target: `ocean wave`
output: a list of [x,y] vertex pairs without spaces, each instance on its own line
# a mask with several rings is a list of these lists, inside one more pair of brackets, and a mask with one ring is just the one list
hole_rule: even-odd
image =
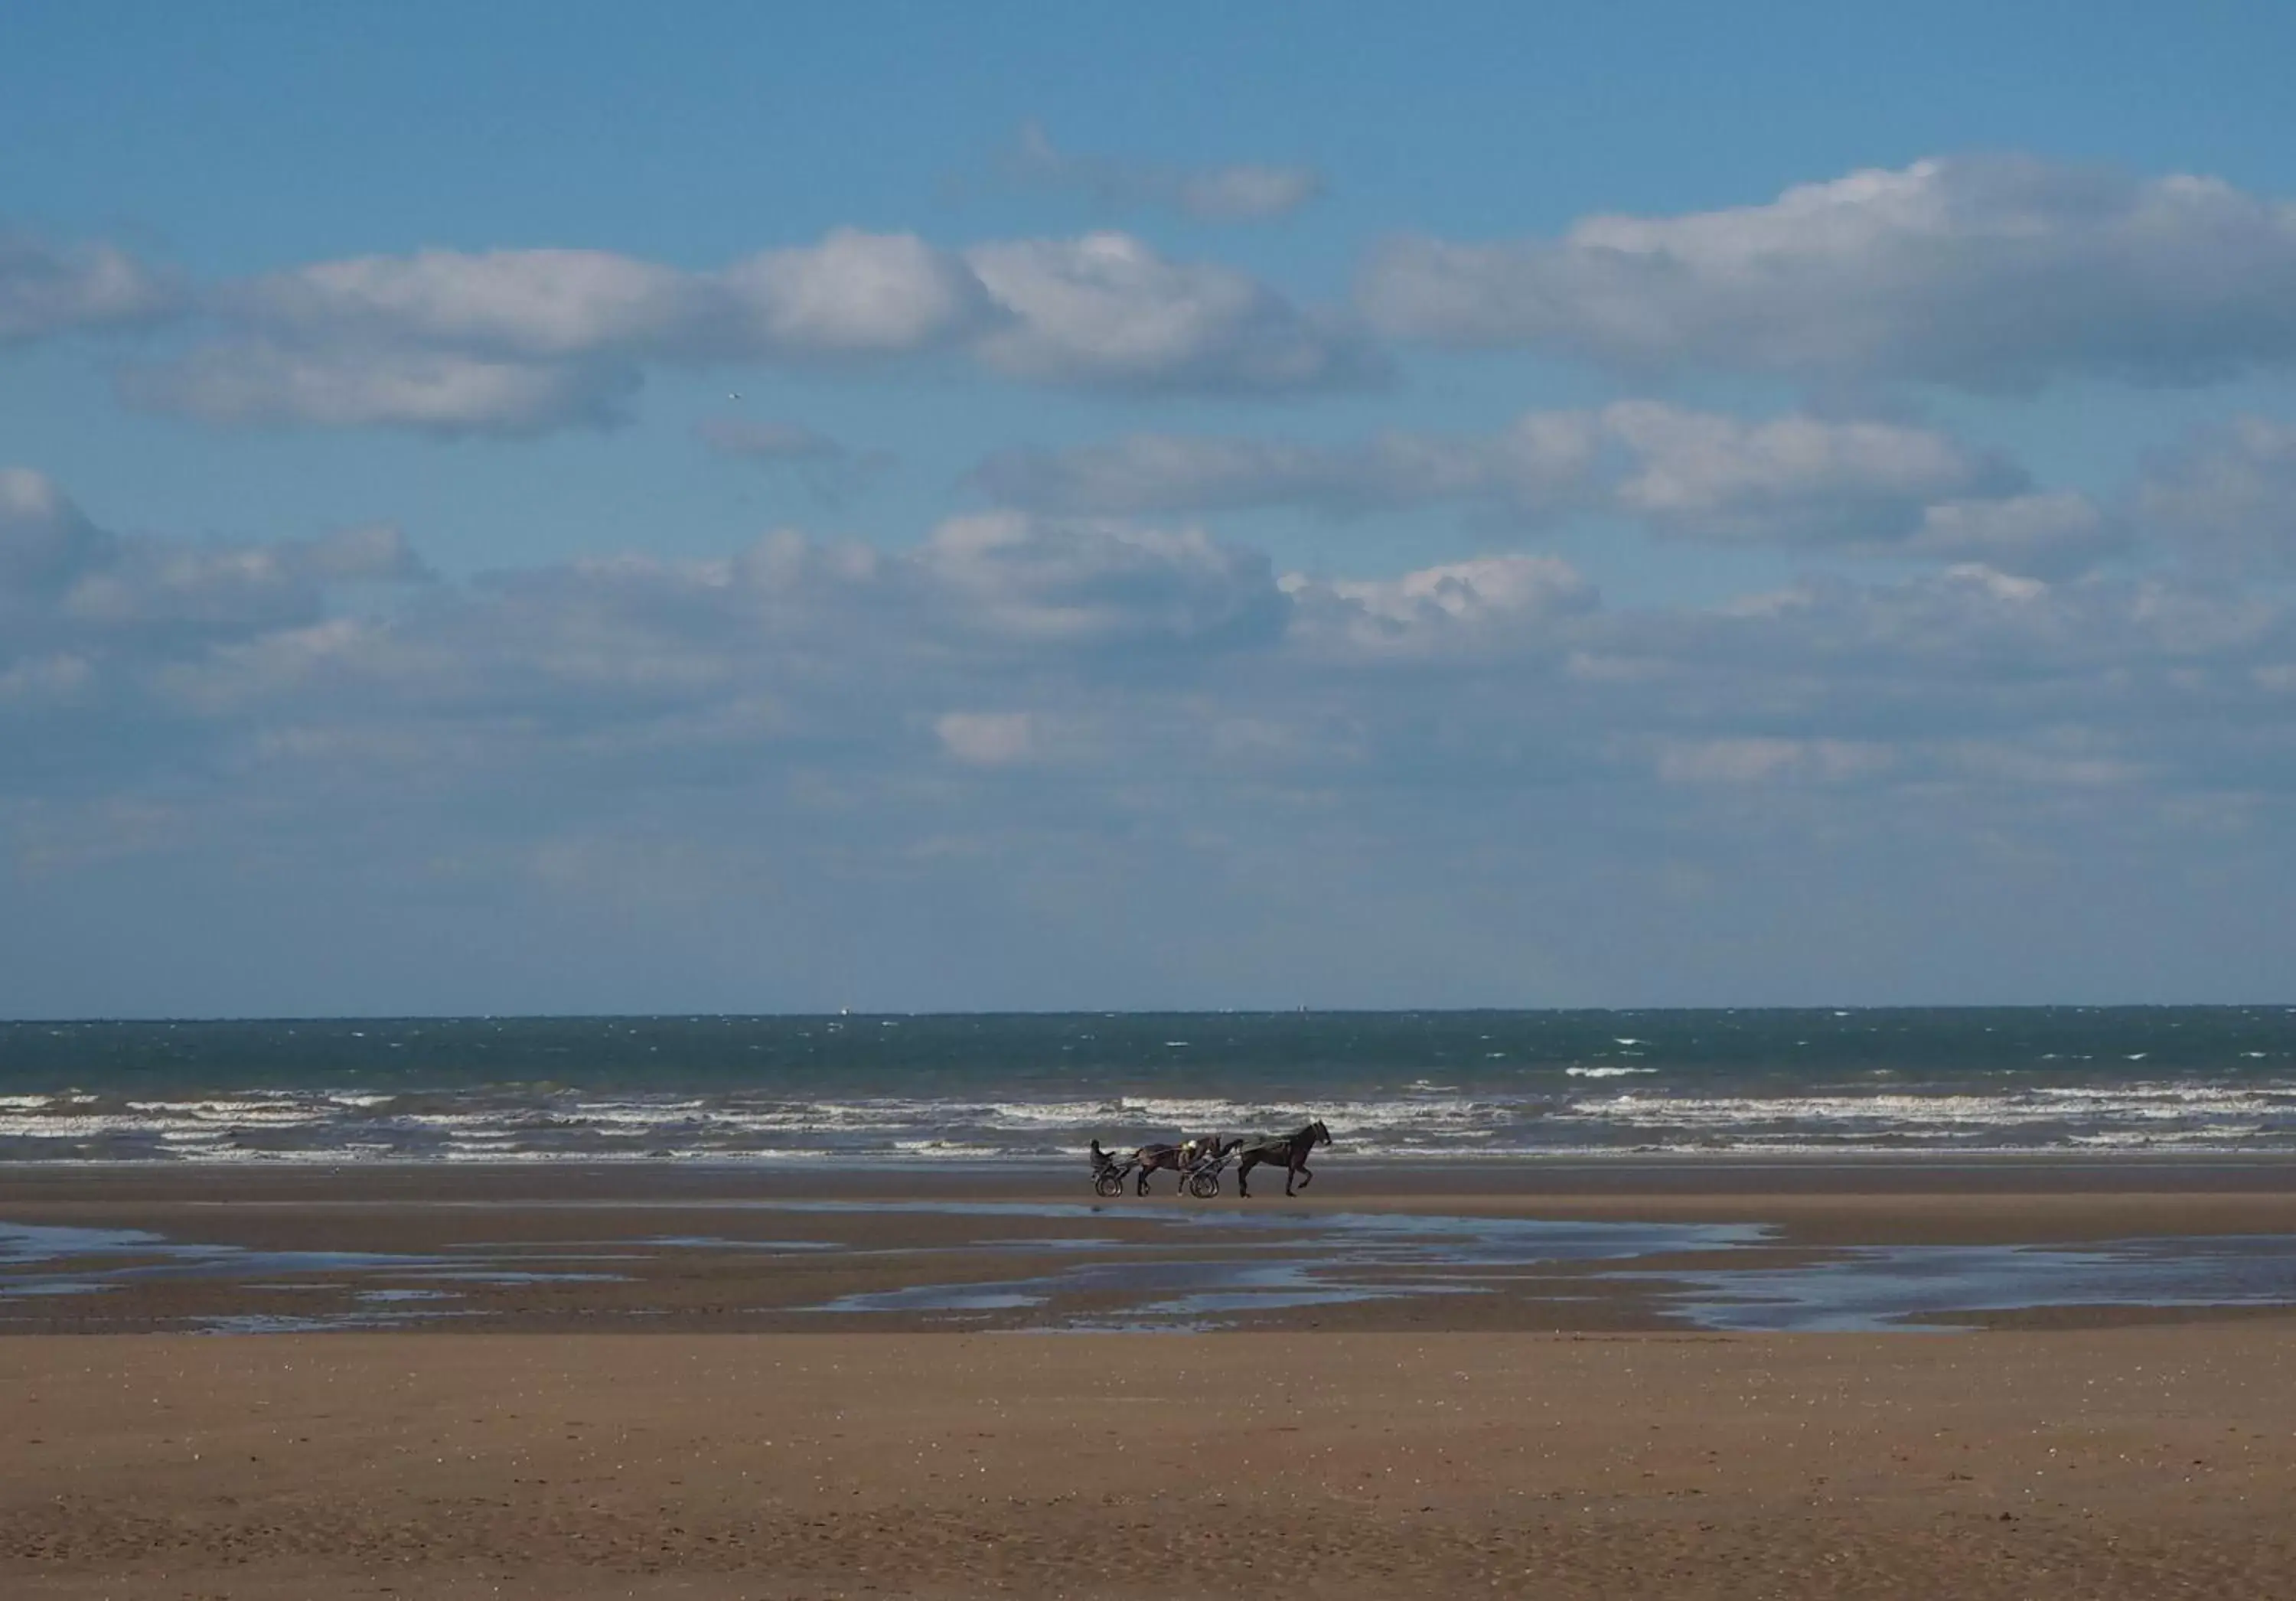
[[1630,1128],[1762,1129],[1779,1126],[2005,1129],[2062,1122],[2144,1123],[2234,1121],[2296,1114],[2296,1086],[2143,1084],[2090,1088],[2047,1087],[1999,1094],[1948,1093],[1795,1094],[1718,1096],[1628,1094],[1574,1102],[1559,1115]]
[[[759,1091],[605,1093],[514,1084],[384,1093],[358,1088],[111,1096],[77,1091],[0,1096],[0,1160],[108,1162],[615,1161],[771,1162],[912,1160],[968,1162],[1074,1156],[1095,1137],[1111,1149],[1212,1132],[1230,1136],[1283,1132],[1319,1116],[1345,1151],[1410,1160],[1638,1151],[2058,1150],[2072,1152],[2216,1149],[2296,1151],[2296,1081],[2187,1080],[2019,1087],[2001,1089],[1749,1086],[1702,1094],[1649,1066],[1578,1065],[1516,1093],[1469,1094],[1433,1083],[1356,1096],[1255,1097],[1129,1093],[816,1097]],[[1589,1087],[1631,1077],[1636,1084],[1597,1094]]]

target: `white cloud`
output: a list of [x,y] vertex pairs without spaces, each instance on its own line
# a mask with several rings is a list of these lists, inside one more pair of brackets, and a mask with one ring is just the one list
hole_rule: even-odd
[[2147,474],[2138,490],[2136,513],[2148,531],[2208,567],[2224,571],[2282,574],[2296,570],[2296,425],[2248,415],[2201,438]]
[[1363,382],[1382,370],[1365,338],[1346,318],[1306,312],[1247,275],[1216,266],[1170,261],[1125,234],[985,245],[953,253],[911,235],[840,229],[812,244],[765,250],[717,271],[693,272],[593,250],[424,251],[316,263],[225,287],[208,300],[225,335],[180,358],[124,374],[120,390],[133,404],[225,424],[402,428],[435,433],[526,434],[619,422],[648,364],[855,364],[959,351],[1004,376],[1063,385],[1252,393],[1310,390]]
[[1998,495],[2021,487],[2022,476],[2009,465],[1931,431],[1882,423],[1827,421],[1798,415],[1754,423],[1644,400],[1612,405],[1602,414],[1604,431],[1630,451],[1634,464],[1616,487],[1617,502],[1661,530],[1705,538],[1857,543],[1898,539],[1920,523],[1924,508],[1941,500]]
[[1242,163],[1200,168],[1187,168],[1077,154],[1058,149],[1040,125],[1025,123],[1004,167],[1013,178],[1031,185],[1075,191],[1109,206],[1163,206],[1208,222],[1262,220],[1285,216],[1318,198],[1325,188],[1320,174],[1306,166],[1262,163]]
[[403,585],[425,582],[432,576],[399,530],[377,523],[316,538],[259,544],[188,543],[149,538],[120,540],[108,560],[84,571],[62,599],[67,617],[106,628],[186,623],[232,629],[263,629],[307,620],[316,613],[324,586],[361,583]]
[[716,279],[734,298],[739,331],[728,345],[716,346],[711,354],[842,357],[905,354],[943,346],[996,321],[997,309],[964,262],[909,234],[874,234],[841,228],[816,245],[767,250],[727,269]]
[[602,251],[579,250],[496,250],[473,253],[432,249],[403,257],[371,256],[323,262],[266,275],[225,291],[220,302],[241,319],[275,334],[328,342],[420,343],[507,357],[549,358],[650,348],[678,340],[707,310],[693,278],[675,269]]
[[1414,620],[1433,610],[1456,619],[1584,612],[1596,603],[1593,590],[1570,564],[1556,558],[1534,554],[1484,557],[1417,570],[1389,581],[1336,581],[1330,587],[1338,596],[1357,602],[1374,616]]
[[2068,576],[2131,547],[2134,538],[2123,519],[2109,515],[2083,494],[2062,490],[2012,495],[1994,499],[1945,500],[1923,507],[1918,529],[1903,544],[1905,554],[1954,562],[1972,562],[2005,572]]
[[60,246],[0,229],[0,348],[70,332],[152,321],[177,309],[180,297],[171,278],[112,246],[100,244]]
[[[450,868],[448,928],[497,915],[545,943],[590,891],[554,882],[554,913],[490,876],[558,851],[635,861],[616,842],[677,841],[706,933],[649,932],[681,956],[770,929],[809,949],[829,929],[877,962],[900,907],[1046,955],[1111,925],[1125,961],[1238,919],[1237,941],[1365,915],[1420,941],[1496,908],[1552,908],[1555,949],[1572,949],[1643,874],[1705,875],[1731,891],[1701,938],[1727,939],[1759,886],[1799,873],[1798,915],[1824,907],[1859,928],[1905,892],[1964,906],[2015,860],[2064,859],[2084,887],[2143,858],[2180,894],[2205,815],[2216,865],[2269,885],[2296,774],[2285,717],[2296,625],[2287,596],[2156,576],[2057,580],[1971,564],[1869,585],[1816,579],[1726,607],[1610,609],[1570,564],[1536,552],[1488,555],[1385,574],[1274,578],[1265,557],[1191,530],[1004,513],[948,521],[908,550],[874,550],[781,532],[714,561],[626,556],[533,566],[372,603],[360,586],[424,578],[406,539],[371,527],[315,540],[190,541],[96,529],[46,480],[20,469],[0,479],[0,873],[20,899],[34,872],[84,898],[116,864],[136,885],[229,883],[234,906],[286,907],[305,892],[387,908]],[[92,852],[63,849],[59,820],[145,815],[169,818]],[[1669,939],[1665,920],[1612,926],[1604,939]],[[1447,962],[1472,955],[1481,933],[1444,945]]]
[[422,348],[299,347],[255,342],[208,346],[170,364],[133,369],[120,375],[121,394],[132,404],[222,426],[253,424],[324,428],[389,427],[446,436],[477,434],[529,436],[573,426],[606,427],[621,420],[641,382],[636,370],[619,364],[490,358]]
[[966,259],[1010,322],[980,341],[982,358],[999,372],[1037,381],[1146,388],[1250,391],[1308,390],[1366,382],[1382,370],[1367,340],[1344,320],[1308,314],[1241,271],[1210,264],[1174,263],[1131,235],[1103,232],[1070,240],[1033,240],[975,246]]
[[2091,374],[2157,383],[2193,383],[2296,361],[2296,206],[2187,175],[2144,179],[2021,157],[1953,157],[1792,188],[1767,204],[1669,218],[1590,217],[1556,240],[1488,244],[1413,237],[1390,242],[1365,266],[1357,300],[1376,325],[1397,335],[1465,347],[1527,345],[1634,371],[1687,367],[1926,381],[1985,390],[2025,388],[2059,377]]
[[839,229],[815,244],[765,250],[717,272],[693,272],[603,251],[557,249],[468,252],[439,250],[324,262],[269,275],[226,291],[217,300],[235,318],[275,335],[314,341],[429,346],[477,355],[532,358],[596,357],[746,358],[900,353],[931,348],[985,324],[994,313],[962,260],[913,236]]
[[1596,589],[1569,562],[1546,555],[1508,554],[1436,565],[1380,580],[1317,579],[1300,574],[1286,575],[1283,587],[1300,606],[1295,633],[1301,644],[1382,656],[1553,647],[1562,636],[1549,624],[1594,612],[1600,603]]
[[986,636],[1022,645],[1085,645],[1097,647],[1234,644],[1275,638],[1283,628],[1284,604],[1265,557],[1218,544],[1196,530],[1162,530],[1117,523],[1065,523],[1002,513],[951,519],[940,524],[913,559],[914,571],[966,626]]
[[147,639],[221,638],[308,623],[318,616],[327,586],[363,583],[414,584],[432,577],[399,530],[384,524],[357,527],[312,538],[260,542],[194,541],[113,534],[95,527],[49,478],[28,468],[0,468],[0,620],[13,620],[0,641],[0,669],[11,649],[33,653],[13,665],[87,661],[87,653],[134,650]]
[[1390,434],[1340,444],[1145,434],[1056,451],[1008,450],[986,458],[971,477],[974,487],[1001,504],[1075,515],[1210,512],[1296,505],[1337,518],[1443,502],[1488,509],[1529,524],[1570,512],[1609,511],[1632,516],[1664,536],[1726,543],[1823,546],[1854,554],[1986,562],[2007,571],[2073,571],[2123,547],[2125,535],[2081,495],[2034,491],[2015,464],[1931,430],[1892,423],[1793,416],[1749,420],[1652,401],[1625,401],[1594,411],[1528,413],[1492,435]]

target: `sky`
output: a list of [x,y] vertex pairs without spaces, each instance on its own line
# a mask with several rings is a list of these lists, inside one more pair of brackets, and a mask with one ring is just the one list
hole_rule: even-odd
[[1605,5],[552,5],[27,4],[0,11],[0,1016],[2284,1001],[2296,934],[2296,123],[2284,110],[2296,9],[2262,4]]

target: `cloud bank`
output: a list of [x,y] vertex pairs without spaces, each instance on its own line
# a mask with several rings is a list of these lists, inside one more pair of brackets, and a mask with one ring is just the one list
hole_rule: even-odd
[[[752,1006],[1044,1004],[1077,984],[1131,1005],[1166,998],[1266,1004],[1273,989],[1336,1005],[1572,996],[1634,1000],[1633,973],[1664,970],[1670,995],[1744,990],[1788,951],[1835,996],[1893,994],[1904,959],[1983,994],[2082,935],[2034,922],[2068,895],[2172,895],[2195,871],[2225,874],[2226,926],[2248,926],[2241,886],[2284,883],[2295,769],[2296,612],[2285,594],[2230,589],[2198,570],[2052,579],[1956,563],[1873,583],[1819,578],[1706,608],[1618,608],[1568,561],[1510,551],[1365,577],[1297,574],[1181,521],[1006,512],[948,520],[895,553],[782,530],[708,561],[626,554],[443,581],[388,527],[300,539],[198,541],[104,530],[37,471],[0,475],[0,879],[53,930],[73,908],[184,896],[211,918],[265,908],[206,1004],[257,1006],[266,973],[295,973],[307,1006],[378,995],[356,972],[320,974],[325,943],[265,944],[315,916],[348,951],[373,935],[435,988],[562,1007],[618,993],[641,946],[676,992]],[[2102,983],[2169,974],[2180,987],[2261,973],[2238,948],[2122,940],[2100,952]],[[1939,945],[1928,919],[1939,904],[1983,909],[1988,937]],[[2165,497],[2210,479],[2206,444],[2156,472]],[[365,909],[356,929],[326,915],[348,897]],[[521,962],[544,926],[552,960]],[[870,973],[912,975],[880,998]],[[620,931],[586,956],[587,928]],[[1595,959],[1626,940],[1637,963]]]
[[[284,763],[303,747],[375,751],[378,783],[463,781],[578,766],[611,789],[648,786],[681,761],[727,762],[726,782],[786,782],[800,768],[922,784],[948,758],[975,768],[1028,763],[1094,788],[1148,770],[1193,773],[1215,786],[1269,776],[1439,788],[1470,772],[1497,780],[1524,737],[1581,781],[1636,774],[1664,783],[2137,782],[2173,791],[2296,780],[2284,727],[2296,658],[2289,604],[2173,576],[2054,582],[1970,564],[1878,585],[1821,579],[1710,610],[1613,611],[1570,563],[1540,554],[1501,554],[1362,580],[1277,573],[1263,555],[1185,527],[1004,513],[947,520],[905,554],[778,532],[719,560],[677,562],[635,554],[507,571],[460,587],[438,581],[397,530],[366,527],[308,540],[199,542],[102,530],[37,472],[0,472],[0,698],[21,736],[69,707],[83,740],[127,785],[180,782],[186,741],[228,765]],[[1431,768],[1415,755],[1430,714],[1457,723],[1463,742]],[[1216,730],[1240,722],[1288,732],[1280,745],[1223,747]],[[414,598],[382,609],[344,601],[345,586],[392,587]],[[1767,758],[1780,740],[1833,742],[1815,765]],[[173,732],[159,742],[96,738],[120,718]],[[2056,768],[2033,755],[2079,735],[2082,760]],[[41,796],[19,768],[8,779],[19,802]]]

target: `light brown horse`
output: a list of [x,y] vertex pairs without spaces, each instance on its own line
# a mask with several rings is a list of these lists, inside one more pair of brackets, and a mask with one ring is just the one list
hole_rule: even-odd
[[1294,1195],[1294,1180],[1303,1186],[1312,1182],[1313,1174],[1307,1165],[1307,1158],[1315,1146],[1331,1145],[1331,1137],[1323,1121],[1317,1119],[1291,1136],[1267,1138],[1244,1147],[1239,1159],[1237,1175],[1239,1195],[1249,1199],[1247,1175],[1255,1165],[1282,1163],[1287,1170],[1285,1195]]

